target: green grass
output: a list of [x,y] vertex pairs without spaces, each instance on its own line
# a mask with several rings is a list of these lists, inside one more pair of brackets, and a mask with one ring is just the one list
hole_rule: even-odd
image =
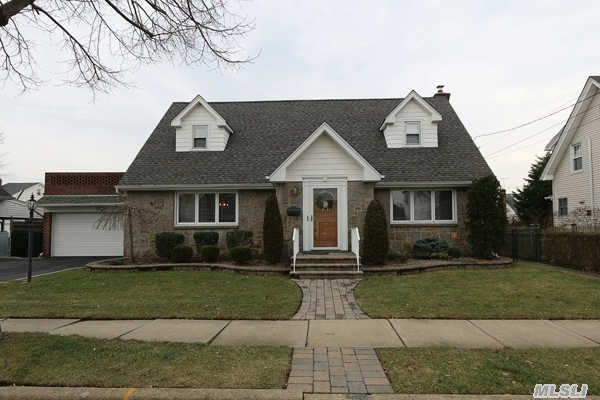
[[197,318],[202,319],[286,319],[291,317],[299,307],[302,296],[301,290],[288,277],[248,275],[213,271],[177,271],[94,273],[83,270],[75,270],[37,278],[30,284],[23,281],[0,284],[0,317],[35,317],[58,318],[63,317],[101,319]]
[[283,388],[287,378],[292,349],[281,347],[259,346],[230,347],[175,343],[147,343],[117,340],[102,340],[71,336],[59,336],[29,333],[25,334],[9,334],[0,340],[0,385],[70,386],[119,387],[198,387],[221,388]]
[[524,318],[528,319],[587,318],[600,318],[600,280],[568,272],[564,272],[520,264],[514,267],[505,269],[479,269],[449,270],[410,275],[368,277],[361,282],[355,291],[356,298],[362,310],[374,318]]
[[406,393],[483,394],[532,394],[536,383],[554,383],[558,386],[564,383],[589,384],[588,395],[600,394],[600,349],[539,349],[517,350],[512,349],[486,350],[404,348],[406,349],[377,349],[378,355],[396,392]]

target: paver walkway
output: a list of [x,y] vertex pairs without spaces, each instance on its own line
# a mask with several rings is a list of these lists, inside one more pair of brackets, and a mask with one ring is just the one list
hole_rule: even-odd
[[358,279],[305,279],[301,280],[294,280],[301,288],[303,292],[303,298],[300,309],[292,319],[311,320],[338,319],[363,319],[368,318],[359,308],[354,297],[353,291],[359,281]]
[[356,394],[375,393],[393,393],[392,387],[386,376],[374,350],[370,348],[350,348],[328,347],[326,348],[295,348],[293,353],[292,366],[287,388],[308,393],[352,393]]

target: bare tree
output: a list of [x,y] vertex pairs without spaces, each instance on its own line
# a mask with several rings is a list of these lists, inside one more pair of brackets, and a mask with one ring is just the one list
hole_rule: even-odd
[[204,63],[211,66],[232,65],[248,62],[252,58],[242,55],[238,40],[246,35],[253,27],[253,23],[232,12],[227,0],[0,0],[0,80],[14,79],[25,90],[41,83],[35,72],[34,51],[30,28],[36,28],[59,37],[69,65],[67,82],[79,86],[86,86],[94,90],[105,91],[115,85],[124,84],[123,72],[142,63],[150,63],[162,60],[181,61],[187,64]]

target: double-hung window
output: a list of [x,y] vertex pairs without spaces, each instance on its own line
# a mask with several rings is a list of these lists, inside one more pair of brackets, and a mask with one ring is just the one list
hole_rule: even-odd
[[558,201],[558,216],[567,216],[568,214],[568,199],[566,198],[559,198]]
[[405,121],[406,141],[406,145],[421,145],[421,123],[418,121]]
[[391,223],[454,223],[456,222],[455,207],[455,192],[452,190],[393,190],[391,193]]
[[208,126],[206,125],[192,125],[193,145],[193,149],[203,149],[207,148]]
[[579,171],[583,169],[583,156],[582,147],[581,143],[577,143],[572,146],[573,158],[573,171]]
[[192,192],[176,193],[176,206],[175,219],[177,225],[228,225],[232,226],[237,224],[237,193],[233,192],[200,192],[194,193]]

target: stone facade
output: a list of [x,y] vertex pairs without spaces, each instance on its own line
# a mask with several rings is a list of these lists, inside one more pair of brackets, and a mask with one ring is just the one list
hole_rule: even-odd
[[[404,225],[390,224],[388,227],[389,231],[390,249],[396,251],[401,251],[404,243],[414,244],[415,241],[429,237],[439,237],[448,241],[450,246],[460,248],[463,252],[468,251],[466,227],[465,229],[467,197],[466,189],[457,189],[456,194],[457,224],[444,224]],[[375,191],[375,197],[382,205],[385,209],[387,220],[391,222],[390,215],[390,189],[379,189]]]
[[[149,259],[156,258],[154,240],[155,234],[161,232],[179,232],[186,236],[186,244],[195,247],[193,233],[199,231],[214,231],[219,232],[219,244],[222,254],[226,254],[226,247],[225,240],[226,232],[237,228],[233,227],[175,227],[174,220],[175,194],[171,191],[160,191],[145,192],[132,191],[121,194],[125,199],[124,252],[126,257],[131,257],[132,252],[136,259]],[[262,228],[266,198],[274,192],[270,190],[239,190],[238,195],[238,229],[253,231],[253,247],[258,254],[262,254]]]

